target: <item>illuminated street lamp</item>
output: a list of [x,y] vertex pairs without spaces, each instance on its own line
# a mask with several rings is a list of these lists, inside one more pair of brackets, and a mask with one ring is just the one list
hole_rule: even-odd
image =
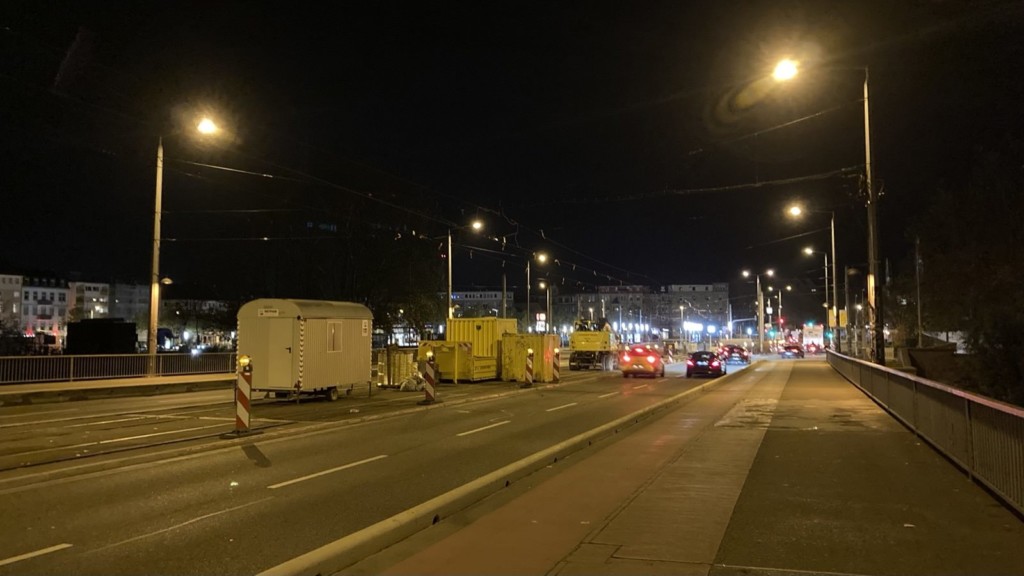
[[[863,91],[864,119],[865,178],[868,237],[868,268],[867,287],[869,320],[873,327],[873,361],[881,365],[885,364],[884,331],[884,317],[882,307],[881,283],[878,276],[879,258],[878,253],[879,235],[877,219],[878,196],[872,182],[872,163],[870,129],[869,83],[869,72],[866,66],[862,68],[864,75]],[[774,79],[780,82],[790,80],[798,73],[799,63],[788,59],[778,62],[772,74]]]
[[[164,157],[163,136],[158,137],[158,145],[156,159],[156,173],[151,271],[151,285],[149,319],[147,340],[148,368],[148,374],[156,374],[157,335],[159,313],[160,287],[159,264],[160,256],[163,172]],[[195,128],[199,134],[210,135],[216,133],[219,129],[215,123],[209,118],[201,118]]]
[[547,282],[542,280],[539,284],[539,288],[546,291],[545,325],[545,332],[550,332],[551,320],[552,322],[551,313],[550,286]]
[[[760,283],[760,273],[755,273],[756,282],[757,300],[758,339],[759,344],[758,352],[764,354],[764,297]],[[765,276],[772,277],[775,270],[769,269],[765,271]],[[753,273],[745,269],[742,274],[745,279]]]
[[[447,305],[448,311],[447,318],[451,320],[454,316],[452,281],[452,261],[453,257],[452,242],[452,229],[449,227],[447,235],[447,278],[448,282],[447,289]],[[483,223],[479,220],[474,220],[471,224],[457,228],[458,231],[465,228],[471,228],[475,231],[480,231],[483,227]]]
[[[827,213],[830,215],[831,250],[832,264],[832,298],[831,317],[827,318],[827,323],[831,329],[834,317],[835,329],[839,328],[838,290],[837,287],[837,264],[835,234],[835,214],[831,211],[823,211],[807,210],[798,205],[793,205],[788,210],[789,214],[794,217],[799,217],[804,212]],[[841,339],[833,337],[833,341],[835,345],[836,352],[842,352],[841,343]],[[827,292],[828,290],[828,266],[826,261],[826,307],[828,300]]]
[[[821,254],[824,256],[825,286],[825,302],[824,306],[826,309],[826,323],[831,330],[832,327],[831,322],[831,318],[829,318],[829,277],[829,262],[828,253],[823,251],[817,251],[810,247],[804,247],[803,252],[808,255]],[[835,298],[835,294],[833,291],[833,301]]]
[[[792,285],[787,285],[779,289],[778,298],[778,320],[780,332],[783,328],[784,319],[782,314],[783,312],[783,301],[782,297],[783,291],[792,291]],[[771,292],[775,289],[771,286],[769,286],[767,291]]]
[[547,260],[547,255],[544,253],[536,253],[527,258],[526,267],[526,304],[527,326],[528,330],[531,325],[530,312],[531,285],[530,272],[532,259],[536,258],[539,264],[544,264]]

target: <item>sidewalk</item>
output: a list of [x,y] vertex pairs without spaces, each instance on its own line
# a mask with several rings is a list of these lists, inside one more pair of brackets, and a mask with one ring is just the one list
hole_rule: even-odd
[[492,498],[346,570],[343,574],[827,574],[1024,574],[1024,523],[820,361],[764,362],[617,441],[584,453],[519,482],[524,485]]

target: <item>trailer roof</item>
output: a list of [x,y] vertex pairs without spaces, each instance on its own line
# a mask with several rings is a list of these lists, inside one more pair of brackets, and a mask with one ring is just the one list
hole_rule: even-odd
[[372,312],[362,304],[351,302],[287,299],[274,299],[267,298],[253,300],[243,305],[237,314],[238,318],[265,317],[286,317],[308,319],[316,318],[339,319],[360,319],[373,320]]

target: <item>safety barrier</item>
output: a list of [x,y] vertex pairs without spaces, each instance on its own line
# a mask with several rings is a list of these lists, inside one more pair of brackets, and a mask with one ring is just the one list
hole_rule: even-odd
[[156,355],[155,373],[149,373],[149,354],[91,355],[12,356],[0,357],[0,384],[11,384],[72,381],[153,376],[174,376],[200,374],[234,373],[236,369],[236,354],[232,352],[200,352],[196,353],[161,353]]
[[828,360],[833,368],[875,400],[878,404],[1001,498],[1019,513],[1024,513],[1024,409],[916,376],[829,351]]

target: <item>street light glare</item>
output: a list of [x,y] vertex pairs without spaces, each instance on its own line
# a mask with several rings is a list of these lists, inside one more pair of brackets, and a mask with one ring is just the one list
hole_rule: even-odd
[[538,262],[542,263],[546,262],[548,256],[544,253],[538,253],[536,257],[538,261]]
[[769,269],[766,271],[766,275],[770,277],[771,277],[774,275],[774,271],[773,269]]
[[798,72],[798,62],[788,59],[784,59],[778,62],[773,71],[772,76],[776,81],[787,81],[795,77]]
[[813,249],[810,247],[805,247],[803,251],[806,254],[810,255],[814,253]]
[[791,206],[788,210],[789,214],[793,216],[797,216],[801,215],[803,210],[800,206],[794,205],[795,206]]
[[212,134],[218,131],[218,127],[215,122],[208,118],[204,118],[200,120],[197,126],[198,131],[203,134]]
[[482,229],[483,227],[483,222],[479,220],[474,220],[471,225],[473,229],[478,231]]

